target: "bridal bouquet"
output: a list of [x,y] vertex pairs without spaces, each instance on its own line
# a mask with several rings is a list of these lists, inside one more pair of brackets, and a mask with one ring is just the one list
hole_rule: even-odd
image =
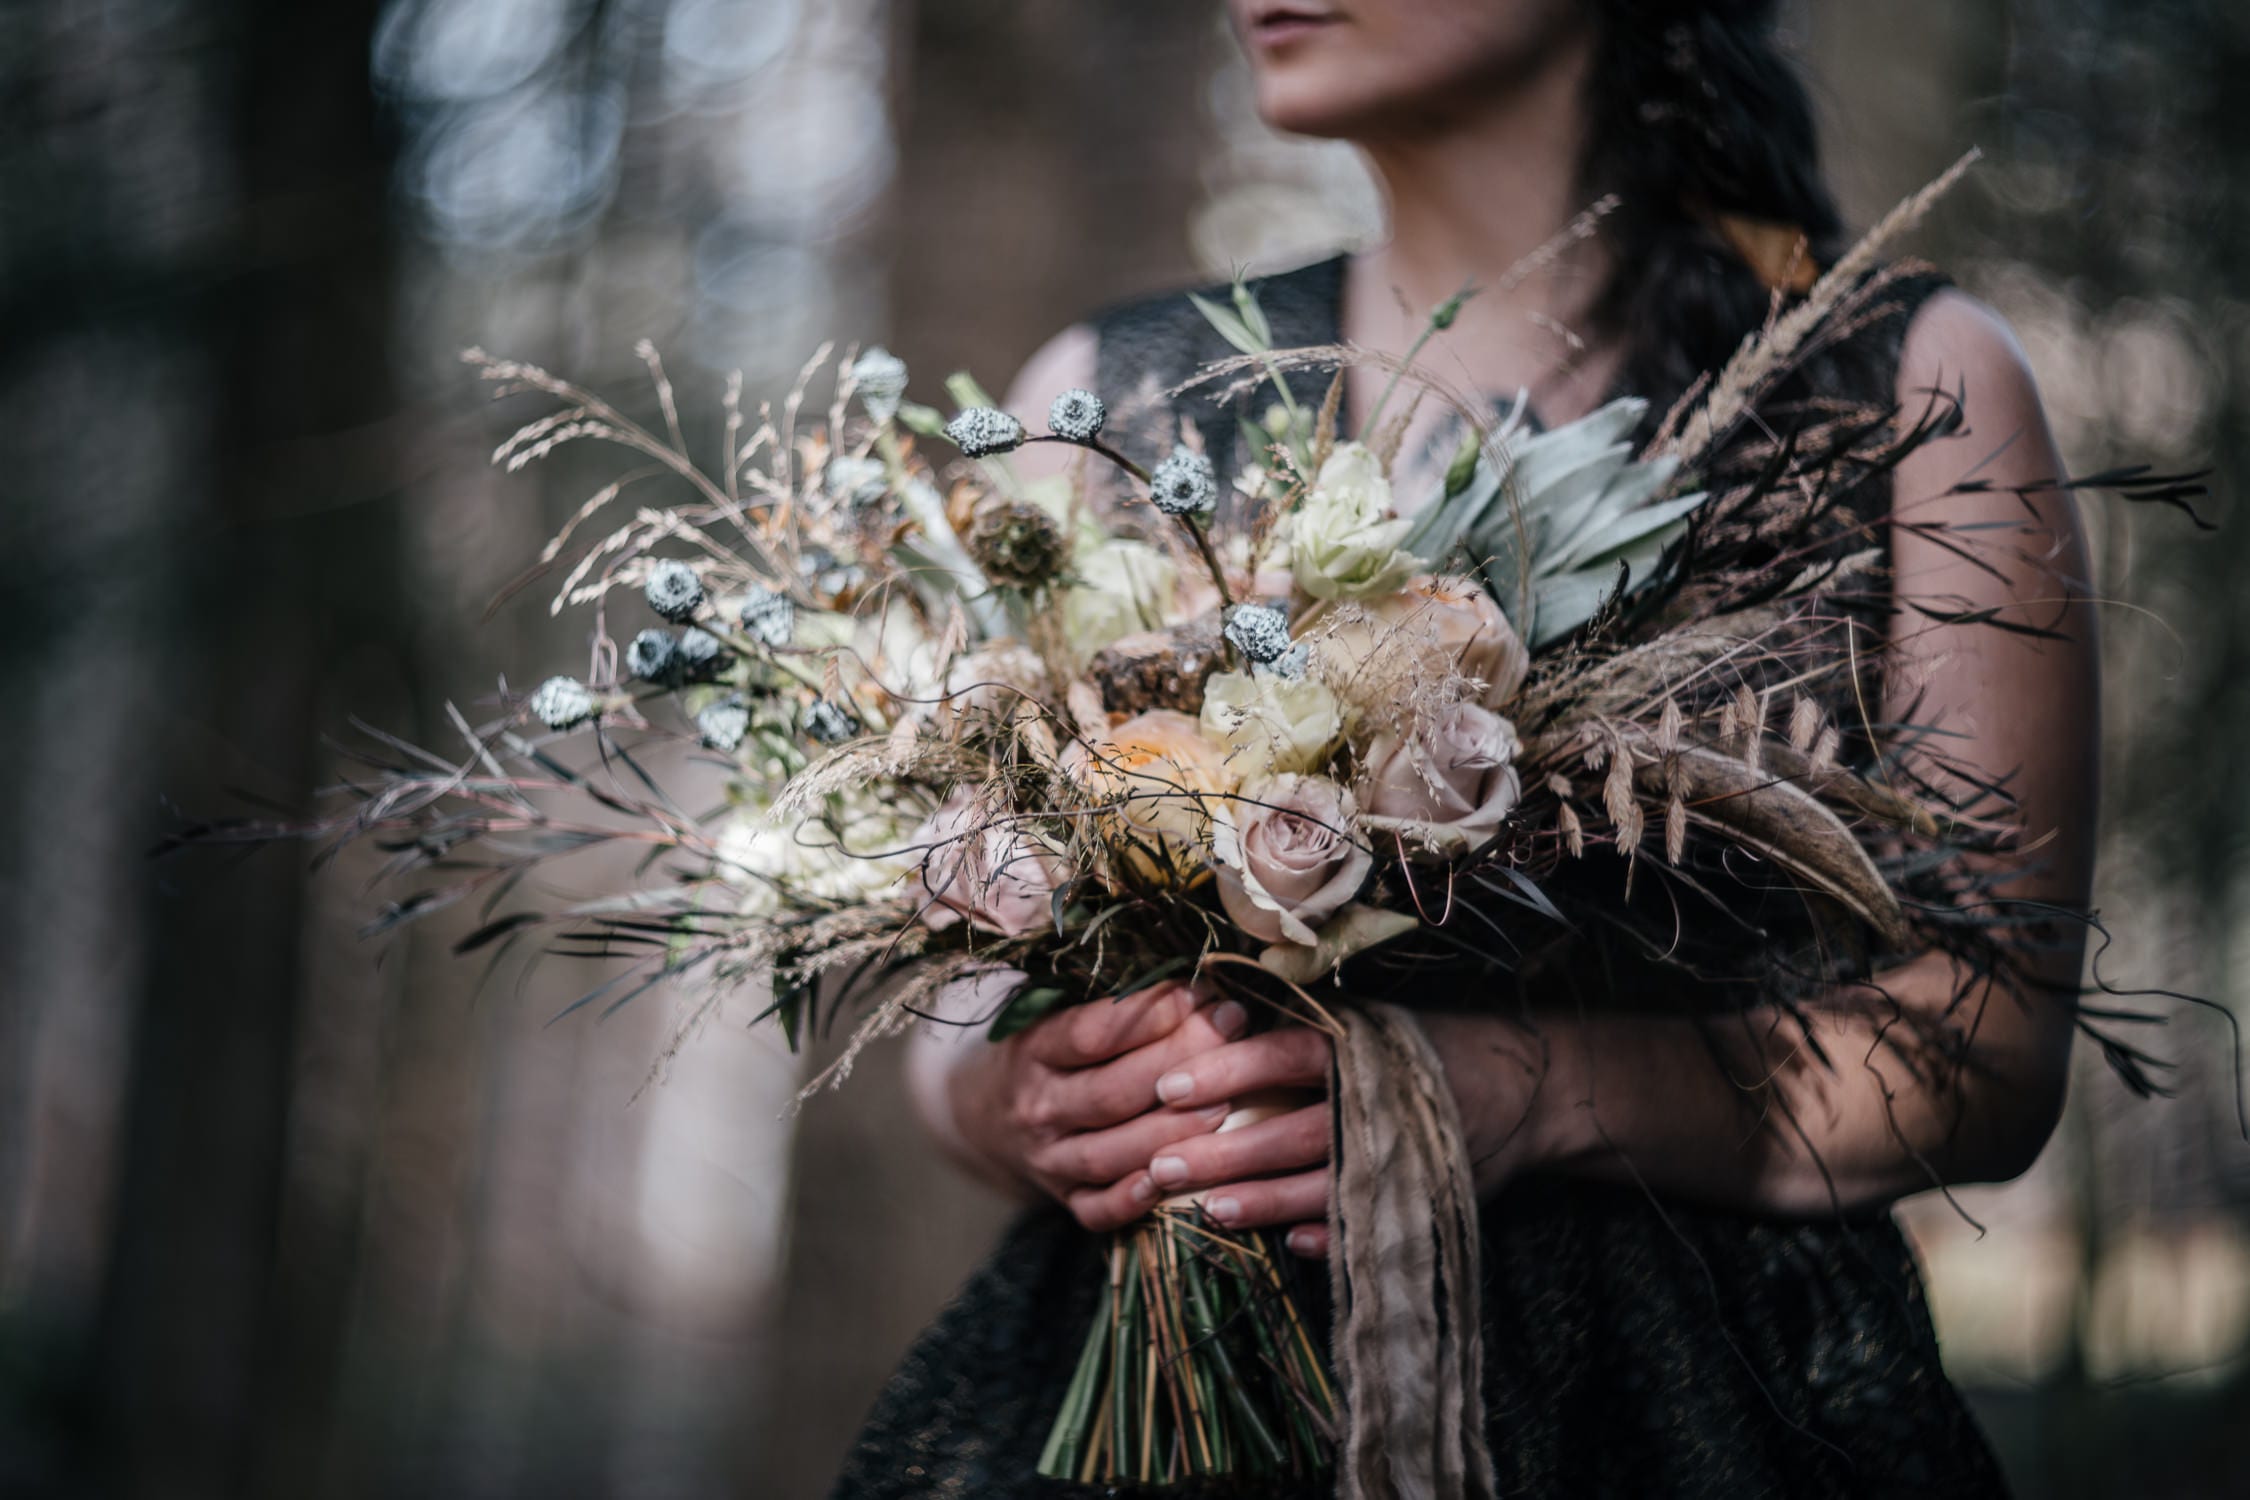
[[[1507,973],[1563,934],[1634,934],[1651,883],[1723,916],[1740,903],[1716,867],[1770,870],[1816,928],[1823,973],[1756,976],[1784,1004],[1823,978],[1932,945],[1993,968],[1998,940],[1959,901],[2008,828],[1997,788],[1966,805],[1886,759],[1868,727],[1838,720],[1859,667],[1820,601],[1873,555],[1844,519],[1851,487],[1959,421],[1940,399],[1909,430],[1841,415],[1781,437],[1746,419],[1797,357],[1881,288],[1874,249],[1910,216],[1904,209],[1637,448],[1643,406],[1624,400],[1546,433],[1455,399],[1404,360],[1356,431],[1341,424],[1342,369],[1364,350],[1275,348],[1252,291],[1203,310],[1240,354],[1198,377],[1251,418],[1224,435],[1182,424],[1157,452],[1120,452],[1100,398],[1067,391],[1033,428],[955,376],[951,415],[907,400],[907,368],[880,349],[813,360],[784,401],[749,413],[731,384],[711,468],[692,459],[670,383],[647,345],[662,431],[540,368],[469,353],[499,394],[536,393],[553,403],[494,454],[511,471],[573,442],[619,445],[641,464],[588,499],[538,560],[555,608],[591,612],[591,666],[514,693],[456,761],[389,740],[336,814],[310,829],[210,824],[195,839],[373,835],[419,883],[377,926],[481,902],[462,952],[544,939],[549,952],[626,962],[574,1005],[613,1010],[667,981],[699,997],[687,1030],[731,988],[754,987],[793,1042],[849,1004],[864,1010],[849,1047],[814,1086],[843,1077],[859,1050],[972,983],[996,1038],[1054,1011],[1193,973],[1337,1037],[1341,1154],[1369,1119],[1413,1108],[1428,1060],[1363,1018],[1359,1001],[1434,963]],[[1347,1368],[1330,1368],[1267,1235],[1225,1231],[1184,1200],[1114,1238],[1098,1311],[1042,1461],[1044,1473],[1108,1481],[1307,1474],[1330,1462],[1345,1412],[1366,1421]],[[1436,1299],[1473,1316],[1474,1269],[1458,1246],[1474,1197],[1435,1123],[1418,1212],[1437,1219]],[[531,868],[601,845],[641,852],[632,884],[546,911],[511,904]],[[1463,439],[1450,466],[1411,495],[1396,453],[1415,402],[1452,404]],[[1744,929],[1714,918],[1671,956],[1722,968]],[[1367,1247],[1345,1160],[1338,1240],[1347,1292]],[[1026,483],[1009,457],[1031,443],[1078,449],[1068,474]],[[1788,538],[1742,519],[1777,494],[1795,508]],[[667,787],[724,785],[724,806],[697,814]],[[1242,459],[1224,494],[1212,451],[1222,440]],[[1453,1391],[1476,1389],[1456,1340]],[[1380,1317],[1373,1297],[1337,1316]]]

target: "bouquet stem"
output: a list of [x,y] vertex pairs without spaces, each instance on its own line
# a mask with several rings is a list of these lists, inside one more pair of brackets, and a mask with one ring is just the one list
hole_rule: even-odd
[[1085,1482],[1173,1483],[1204,1476],[1306,1477],[1327,1467],[1336,1429],[1336,1398],[1313,1336],[1284,1277],[1278,1237],[1266,1232],[1232,1233],[1214,1226],[1196,1204],[1167,1205],[1140,1224],[1111,1238],[1101,1301],[1038,1466],[1042,1475]]

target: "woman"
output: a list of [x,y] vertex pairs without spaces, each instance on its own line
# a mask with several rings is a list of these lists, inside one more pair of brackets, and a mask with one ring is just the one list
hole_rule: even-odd
[[[1918,1021],[1961,1034],[1960,1066],[1930,1068],[1842,1005],[1800,1020],[1756,1010],[1739,1027],[1575,1009],[1431,1014],[1423,1022],[1445,1062],[1484,1199],[1487,1425],[1503,1494],[1543,1495],[2001,1493],[1998,1469],[1939,1366],[1913,1263],[1886,1210],[1907,1192],[2018,1175],[2051,1133],[2063,1092],[2081,947],[2071,940],[2030,961],[2032,984],[1963,1007],[1951,963],[1929,953],[1877,978]],[[1839,247],[1802,87],[1774,46],[1772,0],[1232,0],[1266,118],[1280,129],[1357,143],[1389,200],[1389,238],[1379,249],[1267,280],[1259,291],[1280,343],[1349,342],[1402,352],[1430,308],[1468,281],[1481,287],[1433,358],[1450,381],[1500,397],[1527,389],[1539,417],[1570,421],[1619,391],[1649,397],[1653,420],[1765,316],[1772,295]],[[1063,1493],[1029,1475],[1083,1328],[1092,1232],[1127,1224],[1159,1196],[1197,1189],[1226,1224],[1285,1226],[1302,1256],[1324,1257],[1329,1127],[1324,1103],[1219,1136],[1228,1101],[1265,1088],[1325,1085],[1326,1041],[1297,1027],[1250,1034],[1242,1007],[1170,986],[1062,1014],[1002,1044],[937,1031],[916,1045],[917,1092],[933,1129],[970,1168],[1068,1208],[1027,1217],[893,1380],[836,1493],[852,1496]],[[2080,537],[2067,495],[2039,493],[2029,515],[2008,491],[2062,472],[2021,351],[1993,314],[1932,278],[1908,278],[1802,377],[1811,387],[1920,410],[1932,388],[1964,391],[1976,438],[1923,444],[1868,504],[1899,594],[2037,623],[2060,639],[1932,621],[1878,599],[1897,652],[1882,684],[1887,718],[1943,722],[1966,764],[2012,786],[2034,847],[2009,894],[2084,910],[2094,817],[2096,689]],[[1173,297],[1129,307],[1063,333],[1031,360],[1008,404],[1032,412],[1070,385],[1127,401],[1121,382],[1151,368],[1174,380],[1224,350]],[[2019,527],[2024,544],[2006,559],[1965,560],[1918,522]],[[1530,276],[1505,276],[1605,193],[1617,209]],[[1366,412],[1379,371],[1349,376],[1347,406]],[[1947,494],[1972,469],[1990,489]]]

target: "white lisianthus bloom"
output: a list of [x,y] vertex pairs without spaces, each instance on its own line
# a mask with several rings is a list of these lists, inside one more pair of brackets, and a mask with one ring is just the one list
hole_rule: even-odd
[[793,905],[816,902],[867,903],[902,895],[919,862],[912,840],[916,821],[864,792],[847,796],[826,822],[816,819],[789,826],[774,825],[764,809],[745,809],[722,831],[717,844],[722,876],[737,892],[736,911],[750,917],[772,917]]
[[1424,566],[1400,545],[1414,523],[1392,516],[1390,485],[1379,459],[1361,443],[1343,443],[1330,454],[1287,528],[1291,567],[1297,585],[1318,599],[1361,598],[1395,591]]
[[1344,726],[1341,704],[1329,688],[1309,675],[1291,679],[1273,673],[1216,673],[1207,681],[1200,721],[1206,736],[1225,748],[1229,769],[1242,779],[1309,771],[1323,767]]
[[1061,604],[1064,638],[1073,653],[1083,660],[1126,635],[1157,629],[1171,622],[1179,579],[1177,568],[1169,558],[1146,543],[1120,538],[1079,549],[1069,568],[1074,585],[1063,591]]

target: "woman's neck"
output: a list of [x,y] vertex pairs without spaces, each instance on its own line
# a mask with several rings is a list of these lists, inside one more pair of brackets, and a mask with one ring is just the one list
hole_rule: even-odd
[[1534,73],[1493,92],[1473,110],[1448,111],[1360,145],[1387,198],[1388,239],[1354,261],[1346,288],[1346,335],[1361,344],[1399,354],[1412,341],[1431,309],[1468,284],[1479,289],[1452,330],[1423,357],[1434,373],[1496,394],[1531,387],[1548,417],[1561,421],[1599,400],[1613,368],[1591,344],[1586,321],[1609,271],[1598,237],[1570,243],[1537,269],[1523,269],[1536,252],[1562,238],[1586,207],[1580,176],[1586,129],[1584,94],[1591,42],[1566,43]]

